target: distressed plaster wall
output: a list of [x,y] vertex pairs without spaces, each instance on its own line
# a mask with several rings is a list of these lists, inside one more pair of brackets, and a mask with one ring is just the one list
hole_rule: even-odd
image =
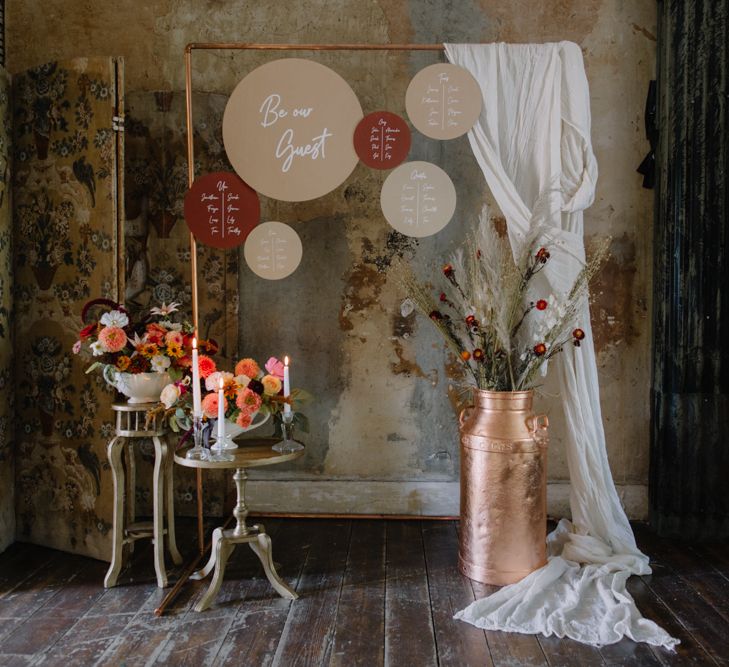
[[[655,3],[651,0],[450,0],[368,0],[238,1],[160,0],[149,4],[126,0],[112,4],[59,0],[36,3],[8,0],[8,65],[12,72],[55,58],[104,53],[125,57],[127,92],[177,90],[184,88],[183,47],[189,41],[332,42],[533,42],[573,40],[583,49],[592,96],[593,140],[600,170],[596,202],[584,217],[588,241],[612,235],[613,257],[594,289],[593,312],[609,458],[616,481],[625,494],[632,516],[644,515],[648,462],[652,193],[642,190],[635,169],[646,149],[642,123],[645,90],[655,71]],[[456,184],[459,200],[456,219],[440,234],[417,244],[392,235],[378,209],[381,175],[359,166],[344,185],[325,198],[297,206],[264,200],[264,216],[296,224],[305,245],[304,261],[295,277],[274,285],[258,281],[245,267],[241,269],[241,351],[259,356],[287,351],[295,358],[295,380],[318,397],[309,410],[313,429],[304,463],[259,476],[261,499],[272,503],[271,479],[316,479],[316,491],[299,484],[288,489],[285,509],[366,509],[376,479],[382,511],[448,513],[457,511],[457,443],[454,400],[449,400],[450,360],[427,323],[397,316],[400,296],[386,272],[392,255],[403,252],[414,258],[424,276],[437,259],[459,244],[487,193],[465,138],[442,144],[416,135],[411,158],[432,160],[447,170]],[[366,112],[378,108],[401,110],[404,91],[413,72],[438,58],[432,54],[325,53],[315,57],[349,79]],[[243,75],[272,56],[249,53],[195,53],[194,86],[197,91],[228,94]],[[567,480],[562,421],[555,387],[547,382],[541,402],[554,422],[549,478],[556,484]],[[563,488],[552,496],[565,498]]]

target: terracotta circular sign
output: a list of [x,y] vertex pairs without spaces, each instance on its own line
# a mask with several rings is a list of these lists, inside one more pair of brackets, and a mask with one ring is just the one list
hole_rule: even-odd
[[454,214],[456,203],[456,194],[454,185],[448,175],[441,169],[432,163],[416,161],[406,163],[395,169],[384,182],[381,193],[381,205],[385,217],[392,227],[402,234],[413,237],[425,237],[435,234],[446,226]]
[[396,114],[385,111],[376,111],[365,116],[357,125],[354,135],[354,147],[361,161],[368,166],[377,169],[391,169],[402,163],[407,157],[411,144],[411,133],[406,121]]
[[406,109],[411,122],[422,134],[435,139],[453,139],[466,133],[477,120],[482,108],[482,93],[479,85],[470,73],[462,67],[445,63],[439,63],[427,67],[419,71],[411,81],[406,92]]
[[352,141],[354,130],[363,114],[358,99],[346,81],[330,68],[310,60],[287,58],[270,62],[255,69],[238,84],[229,98],[223,118],[223,137],[226,153],[236,172],[259,193],[284,201],[306,201],[325,195],[344,182],[356,166],[358,160]]
[[257,193],[238,177],[234,172],[215,172],[197,178],[184,197],[184,216],[190,230],[198,241],[210,246],[223,249],[238,246],[244,243],[251,230],[258,224],[260,217],[260,203]]
[[275,221],[270,221],[258,225],[247,238],[244,248],[244,255],[249,268],[260,277],[269,280],[278,280],[286,277],[295,271],[301,261],[303,252],[301,241],[297,233],[289,226],[283,223]]

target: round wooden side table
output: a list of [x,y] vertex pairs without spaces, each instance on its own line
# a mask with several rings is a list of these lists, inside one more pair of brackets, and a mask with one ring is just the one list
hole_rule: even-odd
[[[154,422],[146,424],[146,412],[158,404],[141,404],[113,403],[112,408],[116,414],[115,436],[107,445],[107,453],[112,473],[114,493],[112,542],[112,560],[104,581],[104,588],[110,588],[116,585],[122,567],[125,544],[131,550],[136,540],[152,536],[154,545],[154,566],[159,587],[167,587],[167,576],[164,560],[164,536],[166,535],[170,554],[175,564],[182,564],[182,558],[177,548],[175,536],[173,476],[173,459],[168,450],[165,430]],[[135,509],[135,467],[134,444],[139,438],[150,438],[154,446],[153,492],[153,520],[149,522],[136,522]],[[126,475],[122,460],[124,456],[126,465]],[[167,528],[164,519],[165,509],[167,516]]]
[[184,448],[175,453],[174,460],[180,465],[192,468],[234,470],[233,478],[235,482],[237,494],[237,502],[233,512],[236,522],[235,528],[227,530],[218,527],[213,531],[211,554],[206,566],[189,577],[198,580],[208,576],[214,569],[214,574],[207,591],[196,605],[195,610],[199,612],[209,607],[219,591],[228,559],[237,544],[247,543],[261,562],[265,573],[273,588],[283,597],[289,599],[297,599],[297,595],[279,576],[275,569],[272,557],[272,543],[262,524],[247,525],[248,508],[245,502],[245,488],[248,468],[267,466],[297,459],[303,455],[303,450],[291,453],[279,454],[271,449],[276,439],[264,440],[259,439],[248,441],[256,444],[241,444],[238,449],[226,452],[234,457],[232,461],[212,461],[190,460],[185,457],[188,448]]

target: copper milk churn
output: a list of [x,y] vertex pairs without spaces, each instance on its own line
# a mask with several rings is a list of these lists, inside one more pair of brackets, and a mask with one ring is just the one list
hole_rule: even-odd
[[461,476],[459,570],[467,577],[488,584],[503,585],[516,582],[546,563],[546,501],[547,431],[548,421],[546,415],[536,416],[532,409],[533,391],[509,392],[474,390],[473,405],[464,409],[460,415],[460,454]]

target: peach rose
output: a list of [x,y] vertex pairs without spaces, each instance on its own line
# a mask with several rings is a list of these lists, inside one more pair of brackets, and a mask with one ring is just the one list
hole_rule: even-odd
[[282,388],[282,384],[281,380],[277,377],[273,375],[265,375],[261,381],[264,387],[264,394],[271,396],[276,395],[280,392]]

